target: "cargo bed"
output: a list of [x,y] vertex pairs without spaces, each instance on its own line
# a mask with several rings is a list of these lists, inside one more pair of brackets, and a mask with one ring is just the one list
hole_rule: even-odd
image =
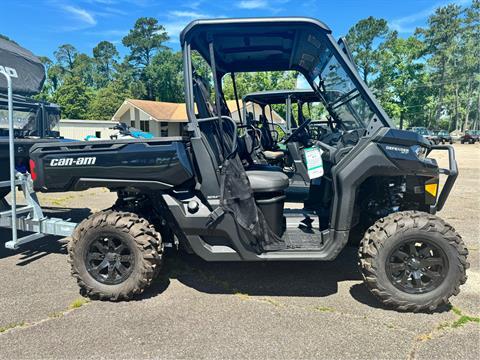
[[31,148],[30,155],[35,167],[32,171],[32,177],[34,181],[34,190],[44,192],[54,192],[79,191],[94,187],[106,187],[113,190],[117,189],[132,188],[143,190],[168,189],[180,186],[193,178],[193,171],[187,149],[188,139],[180,137],[168,137],[151,139],[131,139],[109,140],[102,141],[37,144]]

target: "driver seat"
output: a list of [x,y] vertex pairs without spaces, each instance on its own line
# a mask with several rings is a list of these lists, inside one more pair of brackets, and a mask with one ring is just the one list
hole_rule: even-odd
[[[236,136],[235,129],[228,121],[222,122],[223,126],[223,134],[225,138],[222,139],[218,124],[214,121],[206,121],[198,123],[202,134],[203,141],[212,160],[214,167],[217,168],[223,163],[222,142],[229,148],[232,144],[232,139]],[[272,166],[266,165],[267,170],[260,169],[245,171],[248,178],[253,192],[259,194],[283,192],[289,186],[289,180],[288,176],[282,173],[280,168]],[[205,118],[214,116],[214,107],[208,102],[208,92],[201,77],[197,76],[194,79],[194,96],[200,115]]]

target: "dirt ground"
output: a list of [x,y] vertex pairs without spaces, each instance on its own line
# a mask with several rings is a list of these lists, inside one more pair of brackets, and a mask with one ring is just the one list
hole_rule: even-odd
[[[387,359],[477,359],[480,352],[480,238],[480,144],[471,145],[455,144],[460,175],[445,208],[439,215],[454,226],[462,236],[470,252],[468,280],[457,297],[452,298],[452,305],[430,313],[406,313],[385,309],[364,287],[356,265],[356,248],[346,248],[334,262],[250,263],[207,263],[194,256],[168,254],[164,268],[164,275],[138,299],[128,302],[90,302],[79,295],[77,285],[71,277],[65,254],[65,239],[50,238],[27,245],[15,252],[0,248],[0,358],[263,358],[286,359],[296,358],[367,359],[376,358]],[[40,195],[41,203],[48,208],[49,215],[77,220],[111,205],[116,196],[103,189],[74,193]],[[435,156],[446,167],[447,157],[442,152]],[[0,240],[7,241],[10,232],[0,229]]]

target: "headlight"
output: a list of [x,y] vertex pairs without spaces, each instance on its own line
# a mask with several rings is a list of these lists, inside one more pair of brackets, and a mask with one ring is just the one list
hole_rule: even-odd
[[415,153],[419,159],[425,159],[427,154],[428,149],[425,147],[418,145],[414,145],[412,148],[412,149]]

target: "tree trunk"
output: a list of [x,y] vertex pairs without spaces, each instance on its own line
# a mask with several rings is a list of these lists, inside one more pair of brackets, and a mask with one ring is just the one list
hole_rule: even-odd
[[458,85],[456,82],[455,87],[455,128],[459,122],[458,119],[458,94],[459,88],[458,90]]

